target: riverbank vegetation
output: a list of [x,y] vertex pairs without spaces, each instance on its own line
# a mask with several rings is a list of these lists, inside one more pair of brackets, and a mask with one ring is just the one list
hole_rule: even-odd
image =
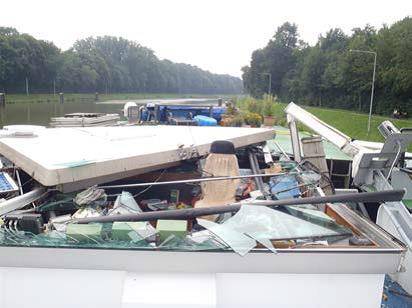
[[[367,25],[363,28],[354,28],[349,36],[340,29],[332,29],[320,36],[314,47],[299,39],[298,29],[295,24],[287,22],[280,26],[273,37],[264,48],[258,49],[253,52],[250,65],[243,68],[243,78],[245,90],[255,97],[261,97],[265,93],[271,92],[283,101],[293,101],[297,103],[312,106],[336,108],[356,111],[367,112],[369,108],[374,59],[373,51],[377,53],[377,59],[375,89],[374,112],[381,114],[390,114],[395,109],[412,115],[412,18],[408,17],[389,26],[385,25],[379,30]],[[358,52],[353,50],[360,50],[364,52]]]
[[30,93],[53,93],[55,87],[57,92],[92,93],[96,92],[107,93],[131,92],[136,93],[163,93],[236,94],[242,92],[242,83],[241,79],[227,75],[214,74],[191,65],[159,59],[152,50],[137,43],[118,37],[106,36],[79,40],[68,51],[61,51],[51,42],[36,39],[28,34],[22,34],[13,28],[0,27],[0,92],[13,93],[26,93],[26,77]]
[[[97,97],[99,102],[122,100],[156,99],[170,99],[201,98],[205,98],[205,95],[199,94],[188,94],[166,93],[113,93],[107,94],[103,93],[99,93]],[[6,104],[25,103],[43,103],[60,102],[59,93],[54,94],[32,94],[28,95],[24,94],[6,94]],[[64,93],[64,102],[94,101],[96,101],[96,93]],[[206,98],[215,98],[226,97],[226,94],[218,94],[212,95],[208,94]]]
[[[373,115],[371,122],[371,131],[369,135],[366,133],[369,114],[339,109],[334,109],[309,106],[302,106],[307,110],[323,121],[333,126],[347,135],[354,139],[382,142],[383,139],[377,128],[379,124],[386,120],[392,121],[398,128],[407,127],[412,127],[412,119],[393,119],[389,117]],[[264,95],[266,96],[262,99],[255,99],[251,97],[233,98],[235,106],[240,110],[240,114],[252,113],[257,114],[261,117],[262,121],[265,116],[274,116],[274,125],[287,127],[286,116],[284,110],[287,104],[279,102],[277,98]],[[306,131],[311,131],[308,127],[298,124],[299,130]]]

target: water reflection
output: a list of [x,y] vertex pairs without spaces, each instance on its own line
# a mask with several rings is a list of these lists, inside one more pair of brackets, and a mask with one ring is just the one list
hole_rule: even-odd
[[[58,102],[26,103],[19,103],[7,104],[4,106],[0,106],[0,126],[16,124],[44,125],[48,127],[51,117],[63,116],[68,113],[81,112],[121,113],[123,106],[127,101],[117,101],[112,101],[95,103],[94,101],[88,101],[66,102],[63,105]],[[132,100],[139,104],[144,104],[148,102],[153,102],[165,104],[188,104],[198,104],[202,105],[209,104],[215,104],[218,99],[210,98],[197,99],[150,99]]]
[[22,103],[6,104],[6,106],[0,106],[0,126],[16,124],[48,125],[51,117],[62,116],[67,113],[80,112],[91,112],[114,113],[120,113],[121,106],[114,104],[97,104],[93,102],[68,102],[63,104],[52,102],[46,103]]

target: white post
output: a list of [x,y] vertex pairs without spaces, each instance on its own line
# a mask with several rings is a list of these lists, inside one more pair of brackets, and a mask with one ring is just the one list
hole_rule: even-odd
[[290,131],[292,146],[294,157],[295,162],[300,162],[302,159],[302,155],[300,142],[298,128],[295,120],[291,115],[287,114],[287,120]]
[[374,53],[374,61],[373,76],[371,92],[370,105],[369,115],[368,122],[368,135],[369,135],[371,127],[371,121],[373,105],[374,91],[374,87],[376,70],[377,54],[376,52],[372,52]]
[[371,121],[373,105],[374,91],[374,86],[376,70],[377,54],[377,52],[372,51],[360,50],[356,50],[350,49],[349,52],[355,52],[362,53],[373,54],[374,56],[373,76],[372,82],[371,93],[370,104],[370,108],[369,112],[368,121],[367,133],[369,136],[371,125]]
[[29,93],[29,87],[28,80],[27,76],[25,80],[26,86],[26,94],[28,97]]

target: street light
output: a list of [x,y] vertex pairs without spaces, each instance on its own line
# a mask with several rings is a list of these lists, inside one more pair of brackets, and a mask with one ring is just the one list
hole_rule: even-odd
[[261,73],[261,75],[265,75],[269,76],[268,89],[268,95],[272,94],[271,93],[271,73]]
[[349,52],[354,52],[370,54],[374,55],[374,59],[373,74],[371,91],[370,104],[370,108],[369,112],[368,123],[367,133],[369,136],[371,124],[372,109],[373,105],[374,89],[375,78],[376,68],[377,57],[377,53],[373,51],[360,50],[356,50],[350,49]]

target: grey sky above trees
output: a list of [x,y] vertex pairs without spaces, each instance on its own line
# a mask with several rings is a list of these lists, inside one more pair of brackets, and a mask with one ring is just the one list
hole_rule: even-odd
[[412,13],[412,1],[408,0],[377,1],[371,0],[322,1],[318,0],[307,1],[241,0],[132,0],[128,1],[124,0],[80,0],[43,0],[31,1],[14,0],[1,2],[0,26],[13,27],[24,33],[28,33],[39,39],[52,41],[60,48],[64,50],[72,46],[76,40],[88,37],[105,35],[120,36],[139,43],[155,51],[157,56],[176,62],[188,63],[213,72],[241,76],[241,67],[249,63],[253,50],[264,47],[279,25],[286,21],[297,23],[301,38],[311,44],[315,44],[319,35],[333,28],[341,28],[347,35],[354,27],[364,27],[367,23],[379,29],[385,23],[390,24]]

